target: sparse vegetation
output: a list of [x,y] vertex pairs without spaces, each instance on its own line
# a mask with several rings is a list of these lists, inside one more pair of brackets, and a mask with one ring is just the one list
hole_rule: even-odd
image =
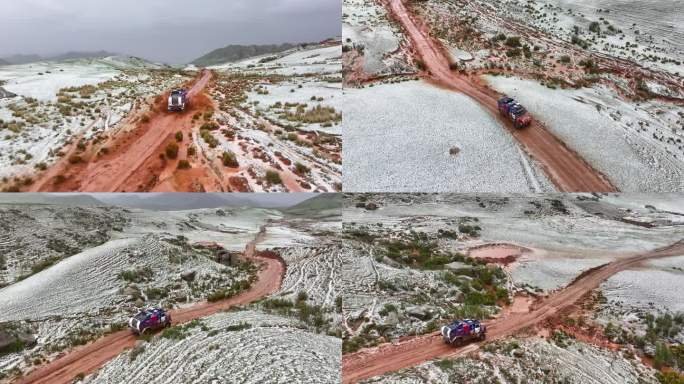
[[165,149],[165,155],[170,159],[176,159],[178,155],[179,147],[175,142],[168,143]]
[[235,168],[239,167],[239,163],[236,156],[234,152],[230,151],[224,151],[222,157],[222,161],[224,166]]
[[277,171],[271,170],[267,170],[265,178],[267,182],[273,185],[278,184],[282,184],[282,180],[279,173]]

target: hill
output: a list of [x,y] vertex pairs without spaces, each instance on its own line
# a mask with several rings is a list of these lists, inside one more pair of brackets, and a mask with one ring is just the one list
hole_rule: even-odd
[[107,193],[105,194],[94,194],[93,197],[107,204],[123,207],[159,211],[174,211],[228,207],[280,208],[290,207],[308,198],[310,194],[282,194],[277,196],[261,194],[239,193],[232,193],[228,194],[218,193],[151,193],[135,194]]
[[87,206],[104,206],[105,204],[89,195],[85,194],[56,194],[34,193],[4,193],[0,195],[0,204],[19,204],[42,205],[74,206],[78,206],[82,207]]
[[285,210],[286,213],[297,215],[305,215],[315,213],[320,213],[324,211],[337,211],[341,214],[343,203],[343,195],[340,193],[323,193]]
[[102,58],[112,56],[116,56],[117,54],[101,50],[101,51],[88,52],[86,51],[81,52],[77,51],[72,51],[52,56],[44,56],[32,54],[26,55],[19,54],[3,58],[0,58],[0,66],[4,62],[15,65],[31,63],[41,61],[59,61],[75,59],[92,58]]
[[296,44],[285,43],[279,45],[275,44],[263,45],[230,45],[213,51],[193,61],[192,64],[202,67],[238,61],[246,58],[273,53],[278,53],[297,47]]

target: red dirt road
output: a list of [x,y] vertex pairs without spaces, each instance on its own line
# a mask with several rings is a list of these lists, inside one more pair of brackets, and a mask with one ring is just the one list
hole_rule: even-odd
[[591,167],[588,163],[545,128],[536,118],[528,128],[517,129],[506,119],[500,116],[496,103],[500,95],[488,88],[478,79],[457,75],[449,69],[450,61],[441,44],[430,37],[428,26],[410,13],[405,6],[403,0],[383,0],[389,11],[402,26],[412,42],[412,46],[424,64],[431,78],[440,85],[468,96],[477,101],[480,105],[498,118],[531,157],[537,160],[555,186],[562,192],[613,192],[618,191],[604,175]]
[[[131,192],[153,186],[159,182],[158,177],[162,169],[153,169],[152,165],[160,162],[159,157],[168,142],[172,141],[175,133],[182,130],[188,138],[192,125],[192,114],[197,111],[201,111],[208,103],[203,92],[212,77],[212,72],[204,70],[189,90],[190,108],[183,113],[166,112],[165,94],[150,113],[148,122],[139,122],[137,127],[132,131],[122,133],[106,144],[111,153],[103,155],[91,154],[90,159],[83,164],[70,164],[68,160],[70,154],[39,177],[31,187],[29,192],[60,191],[103,192]],[[54,178],[59,175],[67,179],[59,184],[54,184]],[[171,165],[175,166],[176,161],[168,161]]]
[[[82,347],[77,348],[63,356],[32,372],[28,375],[16,381],[17,384],[42,384],[71,383],[79,373],[90,374],[126,350],[134,347],[137,339],[129,330],[125,330],[110,334]],[[257,275],[258,279],[251,288],[239,295],[223,301],[213,303],[205,302],[186,308],[170,311],[174,325],[187,322],[199,318],[208,316],[236,305],[244,305],[266,296],[278,290],[280,286],[284,272],[284,264],[279,258],[267,255],[261,255],[256,252],[256,243],[260,241],[265,233],[263,227],[255,239],[246,245],[244,254],[245,258],[253,260],[262,265]]]
[[[684,239],[676,243],[669,246],[615,261],[587,271],[578,276],[576,280],[567,287],[543,299],[533,306],[529,312],[511,312],[487,323],[489,341],[511,335],[525,328],[530,327],[552,317],[578,301],[582,296],[595,289],[609,277],[625,269],[636,266],[645,260],[684,255]],[[385,344],[343,356],[342,372],[344,383],[353,383],[360,380],[409,367],[440,357],[460,355],[477,350],[480,344],[472,344],[459,348],[454,348],[443,343],[440,333],[435,333],[414,338],[397,344]]]

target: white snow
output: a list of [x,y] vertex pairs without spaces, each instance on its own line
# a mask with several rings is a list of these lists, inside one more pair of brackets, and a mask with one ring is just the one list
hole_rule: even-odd
[[[682,152],[677,150],[675,145],[669,145],[653,138],[653,133],[670,135],[673,128],[666,126],[652,113],[642,107],[621,100],[606,88],[594,88],[574,90],[555,90],[545,87],[534,81],[498,76],[485,76],[486,80],[497,90],[517,99],[538,119],[544,123],[546,127],[598,170],[603,173],[623,192],[668,192],[684,190],[684,152],[675,157],[672,153]],[[650,125],[640,128],[639,122],[646,122]]]
[[[343,147],[344,183],[345,191],[366,192],[412,192],[479,192],[530,192],[538,189],[539,183],[546,191],[553,188],[543,175],[535,168],[533,181],[528,181],[529,169],[526,165],[534,163],[518,150],[518,146],[497,120],[468,97],[421,82],[405,82],[397,84],[385,84],[359,89],[345,89],[344,127],[345,139]],[[455,156],[449,154],[451,147],[458,147],[459,153]]]

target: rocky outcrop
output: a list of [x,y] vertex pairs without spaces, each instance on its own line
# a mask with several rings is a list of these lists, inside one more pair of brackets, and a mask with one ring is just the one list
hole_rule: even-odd
[[28,330],[15,325],[5,324],[0,324],[0,356],[11,353],[20,351],[27,347],[36,344],[36,337]]
[[13,98],[17,96],[17,95],[4,89],[5,88],[0,87],[0,99],[9,98]]

